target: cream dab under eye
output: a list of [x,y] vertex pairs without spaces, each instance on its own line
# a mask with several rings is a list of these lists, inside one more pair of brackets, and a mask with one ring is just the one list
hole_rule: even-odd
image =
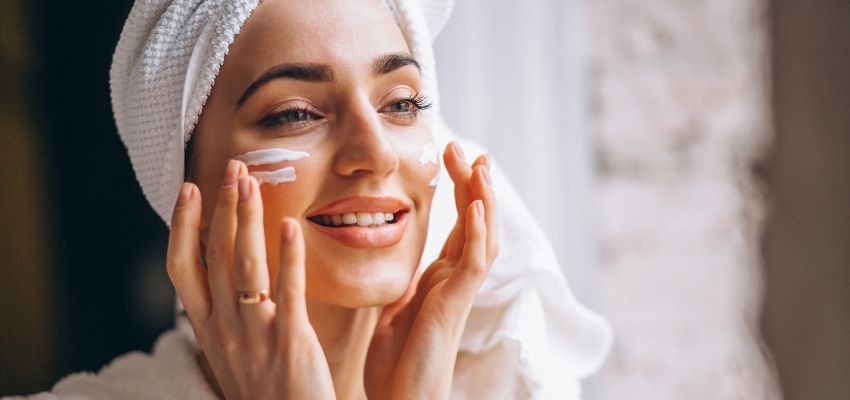
[[[243,162],[248,166],[267,165],[271,165],[289,161],[296,161],[304,158],[309,157],[309,153],[281,148],[275,148],[252,151],[234,157],[235,159]],[[258,183],[263,184],[276,184],[296,181],[295,167],[291,166],[268,171],[253,171],[248,173],[257,179]]]

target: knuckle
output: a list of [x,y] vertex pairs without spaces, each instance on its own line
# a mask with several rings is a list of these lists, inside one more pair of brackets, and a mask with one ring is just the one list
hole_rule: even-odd
[[223,262],[227,260],[228,254],[227,250],[222,246],[218,245],[212,245],[207,248],[206,260],[210,264],[218,264]]
[[282,303],[278,305],[284,319],[293,318],[296,314],[298,310],[297,302],[299,297],[297,293],[293,290],[289,289],[284,289],[281,294],[280,298]]
[[233,337],[229,336],[227,337],[223,337],[219,339],[219,346],[222,352],[228,359],[233,360],[237,358],[242,352],[242,347],[240,342]]
[[238,200],[238,193],[234,186],[223,186],[219,188],[218,199],[218,206],[230,206],[236,204]]
[[259,209],[250,201],[245,201],[238,204],[238,211],[240,219],[243,220],[252,221],[256,219],[261,215]]
[[237,273],[241,274],[245,278],[249,278],[260,275],[258,274],[265,269],[265,265],[259,258],[252,255],[240,257],[236,264],[236,269]]
[[476,259],[470,262],[467,267],[469,272],[476,277],[480,277],[484,276],[487,272],[487,264],[484,260]]
[[214,334],[216,344],[224,355],[234,356],[240,352],[241,345],[237,337],[231,333],[229,328],[227,328],[225,324],[219,323],[214,330]]

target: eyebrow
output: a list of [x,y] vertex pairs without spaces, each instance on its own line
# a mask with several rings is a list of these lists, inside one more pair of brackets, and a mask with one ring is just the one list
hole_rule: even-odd
[[[270,81],[277,79],[290,79],[308,82],[332,82],[335,78],[333,71],[329,65],[312,63],[289,63],[273,66],[248,86],[236,102],[237,109],[243,105],[251,95],[257,91],[262,86]],[[405,54],[394,53],[381,56],[373,62],[373,74],[378,75],[387,74],[408,65],[412,65],[421,71],[421,67],[415,59]]]
[[236,102],[237,108],[241,107],[253,93],[257,91],[261,86],[273,80],[281,78],[285,78],[309,82],[328,82],[334,80],[333,72],[329,66],[322,64],[298,63],[300,64],[282,64],[272,67],[264,73],[249,86],[246,89]]
[[414,65],[421,73],[421,68],[418,62],[410,56],[404,54],[392,53],[394,54],[389,54],[379,57],[373,64],[373,73],[376,75],[381,75],[389,73],[395,70],[408,65]]

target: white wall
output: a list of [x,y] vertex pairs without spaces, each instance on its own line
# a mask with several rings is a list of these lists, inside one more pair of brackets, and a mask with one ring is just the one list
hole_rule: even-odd
[[443,113],[449,124],[458,134],[484,145],[507,174],[551,240],[571,286],[581,300],[590,301],[594,256],[592,233],[592,147],[586,123],[587,108],[582,57],[581,19],[578,0],[550,0],[519,3],[505,0],[459,0],[448,24],[435,43]]

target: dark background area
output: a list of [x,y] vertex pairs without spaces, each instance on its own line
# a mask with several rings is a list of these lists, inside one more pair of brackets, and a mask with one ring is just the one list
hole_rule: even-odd
[[[132,2],[128,0],[88,1],[3,0],[0,7],[0,151],[0,308],[0,395],[31,393],[49,389],[62,375],[83,370],[96,371],[116,356],[132,350],[149,351],[156,337],[173,324],[173,294],[163,264],[168,230],[145,201],[116,132],[109,102],[108,74],[112,53]],[[850,1],[771,1],[773,86],[776,139],[773,152],[762,171],[770,187],[772,213],[766,229],[764,249],[767,292],[764,315],[764,333],[776,361],[787,399],[846,399],[850,392],[850,95]]]
[[146,253],[163,244],[167,230],[145,201],[134,177],[127,154],[117,134],[111,111],[108,78],[112,55],[131,1],[105,1],[28,2],[31,21],[35,21],[33,36],[38,62],[33,67],[31,76],[35,122],[43,134],[41,144],[51,196],[47,206],[54,239],[54,253],[57,259],[55,275],[61,309],[58,329],[62,342],[54,378],[80,369],[97,370],[116,355],[135,348],[150,348],[152,341],[167,325],[149,327],[139,310],[132,307],[135,287],[144,274],[139,269]]
[[[167,240],[167,229],[145,201],[133,173],[129,159],[119,139],[111,113],[108,80],[112,54],[132,1],[13,1],[4,5],[3,35],[25,45],[23,65],[3,62],[4,87],[13,86],[16,96],[3,102],[25,102],[26,123],[39,135],[30,139],[30,156],[38,159],[40,171],[17,171],[37,179],[34,189],[41,211],[34,238],[43,241],[43,246],[31,250],[45,253],[42,275],[50,281],[20,294],[11,300],[4,298],[4,310],[14,302],[20,303],[16,311],[3,312],[3,339],[19,328],[15,321],[40,313],[47,316],[34,332],[18,331],[18,344],[4,339],[0,370],[0,394],[18,394],[46,390],[63,375],[82,370],[96,371],[117,355],[135,349],[149,351],[157,335],[172,325],[173,296],[161,259]],[[3,235],[3,255],[12,255],[26,239],[15,234]],[[49,295],[50,301],[35,310],[31,299]],[[50,349],[41,361],[29,356],[45,347]],[[26,212],[3,202],[4,213]],[[7,273],[3,287],[13,285]],[[14,13],[20,18],[10,26]],[[5,198],[9,189],[3,188]]]

